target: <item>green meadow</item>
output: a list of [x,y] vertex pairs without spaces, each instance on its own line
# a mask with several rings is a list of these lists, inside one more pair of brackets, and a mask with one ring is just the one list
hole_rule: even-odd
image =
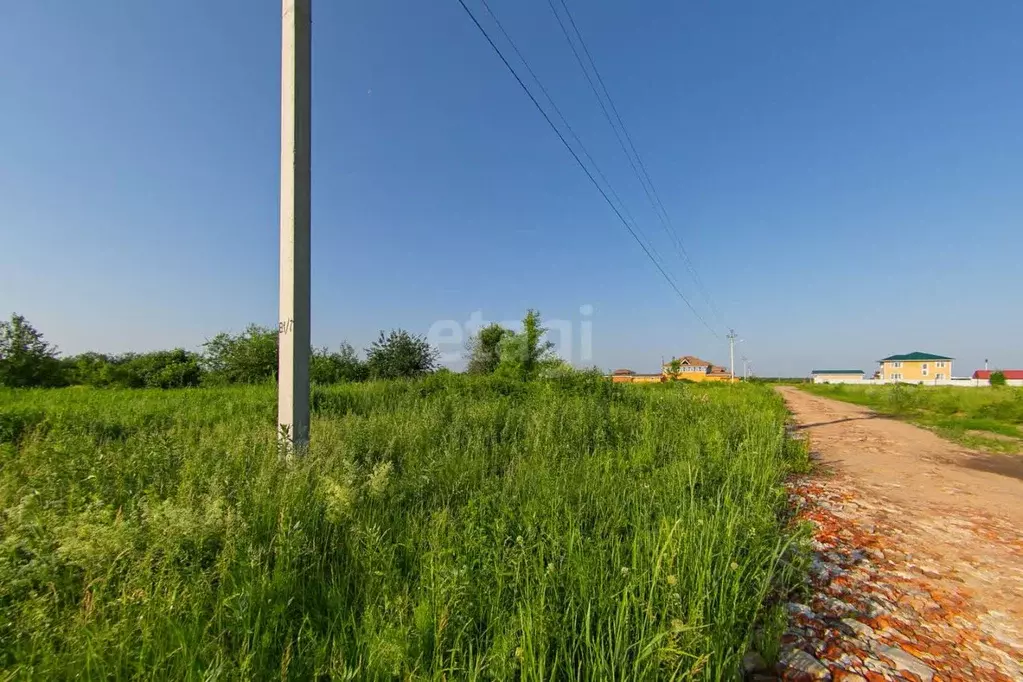
[[800,583],[805,568],[800,533],[786,522],[785,475],[808,466],[804,447],[786,438],[784,405],[768,386],[622,386],[583,374],[530,382],[441,374],[417,380],[342,384],[314,389],[311,446],[300,454],[280,449],[274,429],[276,404],[274,385],[181,389],[25,389],[0,391],[0,679],[437,679],[536,680],[737,679],[740,659],[750,646],[772,657],[784,626],[783,597]]

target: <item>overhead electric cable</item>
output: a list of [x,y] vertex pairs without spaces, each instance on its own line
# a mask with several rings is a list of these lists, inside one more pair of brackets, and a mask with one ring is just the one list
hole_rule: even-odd
[[589,179],[636,242],[679,297],[687,306],[698,320],[716,337],[721,337],[704,319],[653,255],[650,250],[611,199],[554,123],[489,34],[463,0],[458,0],[460,5],[531,101]]
[[[567,5],[565,0],[559,0],[576,38],[597,81],[596,85],[552,0],[547,1],[564,35],[600,106],[606,120],[613,130],[621,148],[629,162],[663,228],[671,239],[701,294],[717,319],[719,323],[723,323],[719,311],[697,271],[689,255],[682,238],[672,224],[670,217],[659,196],[642,159],[625,125]],[[612,121],[611,112],[618,125]],[[597,84],[601,87],[598,93]],[[607,107],[603,100],[607,99]]]

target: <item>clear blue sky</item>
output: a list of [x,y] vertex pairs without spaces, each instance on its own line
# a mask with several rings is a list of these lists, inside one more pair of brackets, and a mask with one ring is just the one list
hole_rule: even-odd
[[[967,374],[987,357],[1002,367],[1023,367],[1020,258],[1023,248],[1023,3],[1005,1],[737,2],[570,2],[569,6],[725,325],[736,327],[759,374],[802,374],[820,366],[869,368],[883,355],[919,350],[956,356],[956,374]],[[66,352],[195,347],[216,331],[277,322],[280,13],[277,1],[136,2],[41,0],[6,4],[0,30],[0,314],[23,313]],[[454,0],[348,2],[317,1],[313,11],[313,338],[316,345],[367,344],[379,329],[401,326],[424,334],[437,319],[516,319],[531,305],[548,317],[580,321],[579,306],[593,305],[593,363],[654,372],[662,355],[692,353],[725,365],[728,343],[707,331],[666,285],[562,147]],[[722,332],[663,234],[544,0],[492,0],[492,6],[698,308]]]

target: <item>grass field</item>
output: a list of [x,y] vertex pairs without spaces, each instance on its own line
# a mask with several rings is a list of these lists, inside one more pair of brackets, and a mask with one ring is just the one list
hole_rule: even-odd
[[776,652],[785,616],[777,595],[801,582],[804,563],[797,531],[786,526],[784,476],[807,463],[803,448],[785,437],[782,401],[766,386],[622,386],[583,376],[529,384],[439,375],[417,382],[378,382],[315,390],[311,451],[303,458],[280,457],[274,433],[275,401],[273,386],[175,390],[62,389],[0,392],[0,679],[602,679],[736,679],[740,658],[751,644],[769,657]]
[[1005,387],[938,387],[907,384],[868,386],[833,384],[805,384],[801,388],[818,395],[867,406],[881,413],[897,417],[936,430],[942,435],[965,445],[998,452],[1023,453],[1023,388]]

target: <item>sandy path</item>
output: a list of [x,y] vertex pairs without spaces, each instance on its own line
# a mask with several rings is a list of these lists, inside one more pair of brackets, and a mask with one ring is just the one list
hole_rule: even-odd
[[[811,395],[789,386],[780,388],[799,430],[808,437],[819,464],[815,473],[792,484],[793,501],[802,507],[801,515],[817,523],[810,603],[790,605],[793,625],[785,639],[790,648],[814,655],[836,679],[1023,680],[1023,458],[974,452],[946,441],[924,429],[879,416],[865,408]],[[787,676],[804,667],[823,676],[810,658],[796,654]]]

